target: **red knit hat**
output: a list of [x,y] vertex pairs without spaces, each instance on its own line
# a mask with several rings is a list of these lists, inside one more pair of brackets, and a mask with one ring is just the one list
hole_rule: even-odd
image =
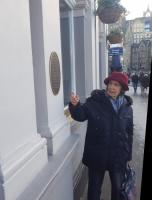
[[119,82],[125,91],[129,90],[128,83],[128,76],[127,75],[122,73],[123,72],[112,72],[104,81],[105,84],[108,85],[109,81],[114,80]]

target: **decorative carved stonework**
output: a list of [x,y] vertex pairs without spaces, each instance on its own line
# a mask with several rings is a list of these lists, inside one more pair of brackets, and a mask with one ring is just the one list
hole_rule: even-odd
[[149,7],[150,6],[148,6],[146,11],[144,12],[143,13],[143,17],[152,17],[152,12]]
[[60,83],[61,79],[60,74],[60,65],[58,57],[56,52],[52,52],[50,58],[49,65],[50,81],[51,87],[54,95],[57,95],[59,91],[60,87]]
[[76,4],[76,0],[60,0],[59,2],[60,6],[60,10],[62,11],[66,11],[70,10],[74,8]]
[[68,10],[69,9],[67,5],[64,1],[60,1],[60,5],[59,3],[60,7],[60,10],[63,11]]
[[76,10],[81,9],[85,9],[91,6],[91,0],[61,0],[59,1],[60,5],[60,10],[63,11],[67,11],[72,9]]
[[90,3],[91,5],[91,0],[76,0],[76,4],[75,9],[84,9],[88,7],[89,7]]

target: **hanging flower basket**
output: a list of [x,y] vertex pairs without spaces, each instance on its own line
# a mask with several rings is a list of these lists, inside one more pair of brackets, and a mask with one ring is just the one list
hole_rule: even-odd
[[114,23],[118,21],[122,14],[126,12],[126,9],[120,4],[120,0],[98,0],[98,3],[97,14],[102,22],[106,24],[109,24]]
[[121,43],[123,38],[121,34],[115,34],[111,36],[107,36],[107,40],[109,40],[110,44],[114,44]]
[[118,21],[122,13],[122,10],[120,8],[116,7],[107,7],[103,8],[99,7],[97,10],[97,13],[100,19],[103,23],[108,24],[114,23]]
[[120,27],[116,28],[111,29],[109,33],[106,38],[110,43],[111,44],[113,44],[122,43],[123,37],[123,33]]

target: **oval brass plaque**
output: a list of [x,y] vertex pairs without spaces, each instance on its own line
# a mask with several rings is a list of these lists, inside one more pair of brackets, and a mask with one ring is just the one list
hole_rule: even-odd
[[50,56],[49,66],[50,80],[51,87],[54,95],[57,95],[59,91],[60,87],[60,83],[61,79],[60,74],[60,65],[58,57],[56,52],[52,52]]

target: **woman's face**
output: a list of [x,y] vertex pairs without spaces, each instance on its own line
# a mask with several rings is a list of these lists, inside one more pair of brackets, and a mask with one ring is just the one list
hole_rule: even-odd
[[118,81],[111,80],[111,82],[110,80],[107,86],[107,94],[113,98],[116,99],[119,95],[121,91],[122,87]]

